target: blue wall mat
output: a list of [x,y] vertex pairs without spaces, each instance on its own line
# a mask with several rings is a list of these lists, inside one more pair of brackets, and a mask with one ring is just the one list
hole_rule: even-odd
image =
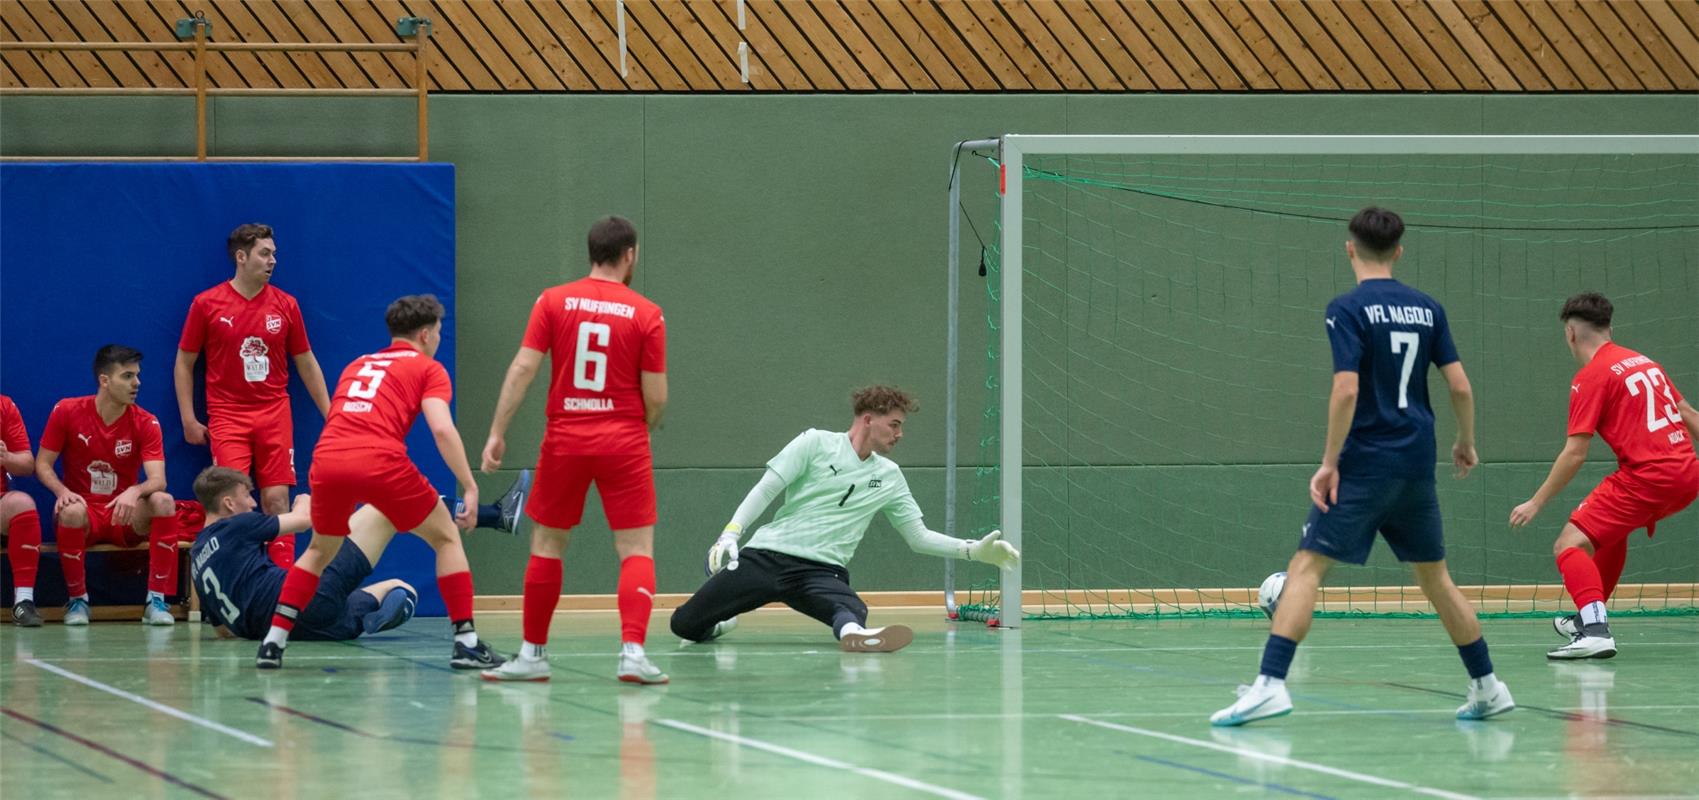
[[[275,228],[279,256],[273,282],[299,299],[314,351],[331,385],[350,360],[388,345],[383,313],[389,301],[404,294],[435,293],[450,310],[438,359],[455,372],[455,176],[452,164],[146,164],[6,163],[0,171],[0,390],[16,400],[36,444],[57,399],[93,393],[92,358],[100,344],[119,341],[144,351],[140,404],[160,418],[164,433],[170,492],[190,500],[192,479],[211,460],[207,449],[184,442],[172,384],[172,366],[185,314],[193,295],[233,275],[224,240],[242,222],[263,222]],[[422,590],[421,614],[444,614],[434,578],[434,553],[415,536],[398,536],[372,578],[400,577]],[[323,422],[297,378],[291,377],[299,491],[305,491],[310,456]],[[409,447],[428,478],[443,492],[453,493],[455,485],[422,422],[410,434]],[[51,510],[50,498],[30,479],[22,482]]]

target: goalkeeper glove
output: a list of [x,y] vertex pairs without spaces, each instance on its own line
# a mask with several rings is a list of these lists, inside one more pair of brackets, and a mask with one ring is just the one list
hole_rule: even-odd
[[1020,562],[1020,553],[1009,543],[1001,540],[1002,534],[1000,530],[995,530],[977,541],[965,541],[964,553],[966,558],[973,561],[990,564],[1006,571],[1014,568]]
[[739,535],[742,529],[734,523],[728,525],[708,552],[705,570],[707,575],[712,576],[730,564],[735,564],[737,560]]

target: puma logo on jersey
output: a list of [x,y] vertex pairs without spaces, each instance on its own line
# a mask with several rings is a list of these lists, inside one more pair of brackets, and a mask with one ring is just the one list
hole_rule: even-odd
[[1335,328],[1335,318],[1329,316],[1325,321],[1329,328]]
[[228,326],[232,328],[234,327],[233,322],[233,316],[217,316],[218,321],[223,322]]
[[1578,393],[1580,388],[1580,384],[1572,384],[1571,387],[1572,393]]
[[69,553],[61,551],[60,555],[62,559],[81,561],[83,557],[82,553]]
[[838,469],[832,465],[828,465],[828,469],[831,470],[833,475],[836,476],[838,473]]
[[1302,527],[1302,531],[1304,535],[1307,535],[1311,527],[1311,523],[1305,523]]
[[76,434],[77,438],[79,438],[85,446],[91,445],[91,436],[83,434]]

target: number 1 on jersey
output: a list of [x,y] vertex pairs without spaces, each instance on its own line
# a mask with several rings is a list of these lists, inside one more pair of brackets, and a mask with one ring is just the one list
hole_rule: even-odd
[[1408,387],[1415,363],[1419,344],[1419,335],[1413,332],[1395,332],[1390,332],[1391,344],[1391,350],[1394,354],[1403,353],[1399,390],[1398,407],[1403,409],[1408,407]]
[[573,384],[575,388],[598,392],[603,391],[606,385],[607,353],[591,349],[592,340],[600,347],[607,348],[611,335],[611,328],[608,324],[585,321],[579,324],[573,371]]

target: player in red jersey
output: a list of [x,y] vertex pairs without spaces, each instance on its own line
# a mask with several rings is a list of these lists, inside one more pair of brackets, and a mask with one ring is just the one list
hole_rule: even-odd
[[1532,521],[1546,503],[1564,489],[1584,463],[1592,436],[1598,433],[1617,456],[1619,469],[1602,480],[1572,513],[1552,548],[1566,587],[1579,613],[1554,620],[1554,627],[1571,641],[1548,652],[1551,659],[1610,658],[1617,652],[1604,608],[1624,568],[1628,535],[1643,526],[1651,537],[1659,521],[1685,509],[1699,494],[1699,465],[1694,446],[1699,439],[1699,413],[1685,400],[1661,367],[1649,358],[1615,343],[1611,338],[1612,303],[1598,293],[1583,293],[1570,298],[1561,310],[1568,346],[1581,367],[1571,382],[1568,439],[1545,481],[1533,497],[1510,512],[1511,527],[1522,527]]
[[[259,648],[255,666],[264,669],[279,669],[290,629],[316,593],[322,571],[329,565],[350,532],[350,518],[360,504],[369,504],[382,513],[382,524],[419,535],[436,551],[437,581],[455,631],[451,666],[460,670],[498,667],[504,659],[479,639],[473,623],[473,582],[459,532],[473,528],[478,511],[477,488],[450,410],[453,389],[445,367],[433,358],[440,344],[444,307],[432,294],[401,297],[389,306],[385,318],[393,340],[386,349],[356,359],[340,375],[327,423],[315,449],[310,473],[312,540],[289,571],[280,590],[270,629]],[[404,438],[422,411],[439,451],[461,485],[465,511],[453,517],[437,493],[409,459]]]
[[[94,395],[63,399],[54,406],[45,429],[35,467],[36,478],[57,497],[54,510],[61,564],[69,597],[63,622],[67,625],[88,625],[89,599],[86,588],[84,556],[88,544],[132,545],[149,541],[148,595],[142,622],[153,625],[175,624],[163,598],[177,587],[177,522],[174,499],[167,492],[161,427],[154,416],[135,404],[140,385],[141,351],[111,343],[96,351],[93,368],[99,390]],[[61,453],[65,456],[63,481],[54,469]],[[145,481],[136,483],[137,472],[145,472]]]
[[27,493],[9,488],[8,476],[22,476],[34,474],[34,462],[27,430],[16,406],[9,397],[0,394],[0,534],[6,535],[14,587],[12,614],[14,624],[24,627],[40,627],[42,621],[34,602],[34,582],[38,567],[41,538],[40,520],[34,501]]
[[505,433],[546,353],[552,360],[546,427],[534,487],[526,508],[535,523],[524,583],[522,651],[502,667],[482,674],[489,680],[545,681],[550,675],[544,647],[562,586],[562,559],[571,529],[580,523],[588,485],[596,483],[621,563],[617,594],[623,641],[616,676],[621,681],[646,684],[665,683],[669,678],[649,661],[643,649],[655,590],[653,535],[657,515],[649,437],[667,402],[664,319],[660,307],[629,287],[638,257],[636,228],[617,215],[596,221],[588,234],[589,276],[545,290],[535,302],[522,344],[506,374],[481,463],[485,473],[499,469],[506,449]]
[[[289,360],[293,360],[303,383],[322,414],[328,414],[329,400],[324,375],[312,351],[296,298],[269,283],[277,262],[272,228],[262,224],[243,224],[232,232],[226,245],[235,265],[235,277],[198,294],[191,304],[179,343],[175,369],[175,389],[185,437],[190,444],[206,444],[209,436],[214,463],[254,475],[263,512],[278,516],[289,510],[289,489],[296,484],[292,421],[288,390]],[[205,350],[208,424],[200,423],[193,408],[194,364]],[[286,569],[294,560],[294,536],[282,536],[271,544],[272,561]]]

